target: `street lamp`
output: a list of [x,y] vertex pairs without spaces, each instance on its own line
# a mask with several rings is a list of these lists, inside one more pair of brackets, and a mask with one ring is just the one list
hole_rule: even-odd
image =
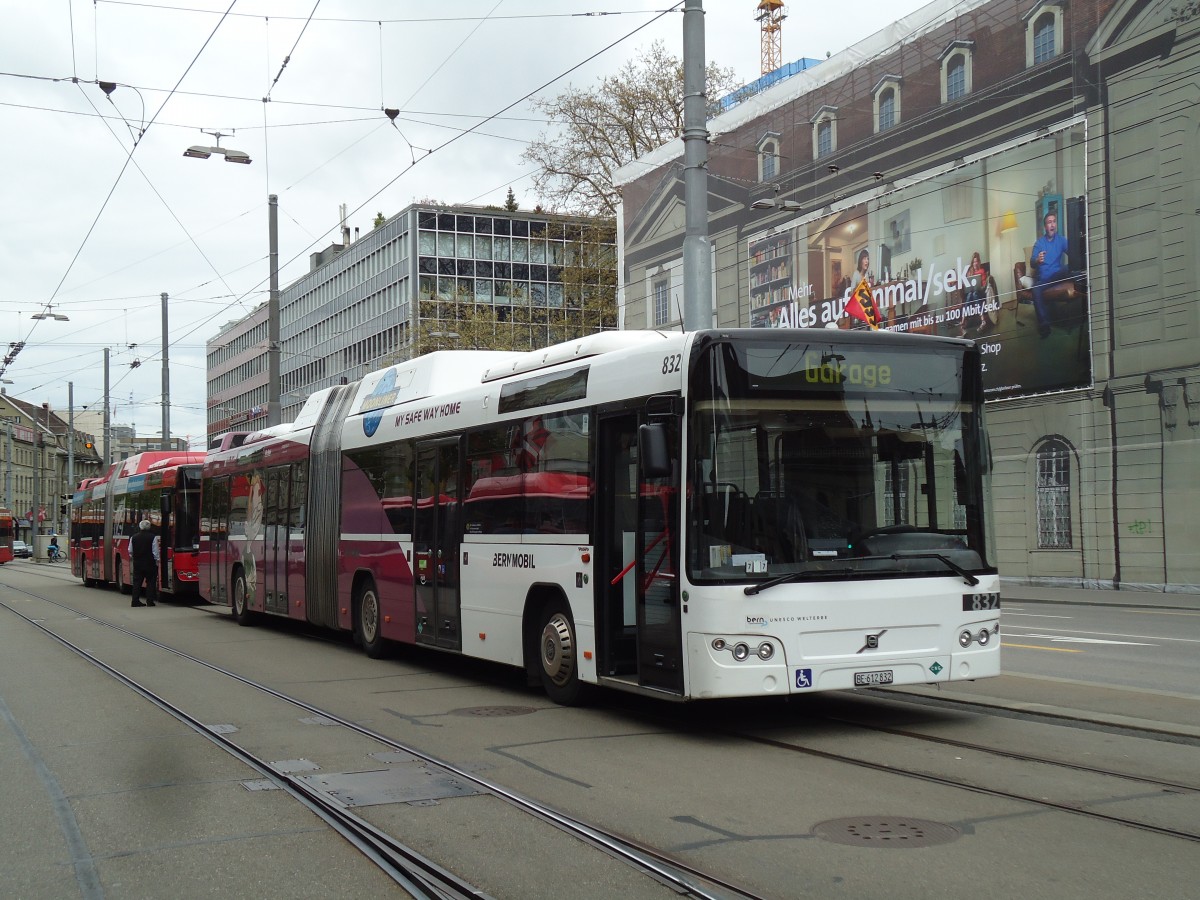
[[791,200],[771,199],[761,199],[752,202],[749,207],[754,210],[764,210],[775,209],[787,211],[799,211],[803,205],[796,201]]
[[49,319],[59,321],[70,321],[68,316],[60,313],[53,312],[52,304],[47,304],[45,311],[33,314],[30,318],[37,320],[44,320]]
[[239,150],[223,148],[219,145],[220,137],[227,136],[219,132],[202,132],[214,136],[218,142],[216,146],[193,145],[183,152],[183,156],[192,158],[207,159],[214,153],[224,156],[226,162],[245,164],[250,164],[252,161],[248,154]]

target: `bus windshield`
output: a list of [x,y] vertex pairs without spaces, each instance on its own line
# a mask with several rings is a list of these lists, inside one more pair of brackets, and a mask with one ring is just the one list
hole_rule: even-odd
[[693,370],[690,409],[688,560],[693,581],[762,582],[784,576],[789,580],[905,576],[989,570],[984,518],[989,462],[982,422],[978,364],[968,365],[968,347],[919,339],[871,346],[836,336],[797,341],[793,339],[726,340],[707,347]]

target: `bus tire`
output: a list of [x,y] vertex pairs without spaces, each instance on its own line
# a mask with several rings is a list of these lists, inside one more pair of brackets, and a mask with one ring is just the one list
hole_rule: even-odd
[[369,576],[363,579],[356,592],[354,603],[354,622],[357,640],[368,657],[375,659],[383,658],[386,654],[386,643],[382,635],[382,616],[378,591],[374,581]]
[[578,677],[578,652],[575,627],[568,605],[559,597],[545,603],[541,614],[537,653],[542,685],[549,698],[557,704],[569,706],[579,703],[583,695],[583,686]]
[[123,579],[121,558],[119,556],[114,562],[114,579],[119,592],[123,594],[130,594],[132,590],[132,584],[126,585]]
[[238,567],[234,573],[231,596],[231,606],[234,619],[240,626],[246,626],[253,623],[254,615],[249,608],[246,579],[243,570]]

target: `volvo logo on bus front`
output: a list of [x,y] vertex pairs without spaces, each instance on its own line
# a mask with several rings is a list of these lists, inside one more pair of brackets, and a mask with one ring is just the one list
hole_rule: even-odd
[[874,634],[867,634],[865,637],[865,642],[863,646],[857,653],[860,654],[867,650],[874,650],[879,648],[879,639],[886,633],[888,629],[884,629],[879,632]]

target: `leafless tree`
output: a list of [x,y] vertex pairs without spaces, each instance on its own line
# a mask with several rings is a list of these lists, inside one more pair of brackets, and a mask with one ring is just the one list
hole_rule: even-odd
[[[553,98],[534,100],[534,106],[556,126],[540,135],[521,155],[538,168],[533,184],[548,207],[585,215],[614,215],[618,198],[613,182],[614,171],[680,135],[683,129],[683,61],[669,53],[660,41],[628,63],[615,75],[601,78],[591,90],[571,88]],[[733,71],[710,63],[705,76],[710,115],[715,111],[717,100],[736,87]]]

